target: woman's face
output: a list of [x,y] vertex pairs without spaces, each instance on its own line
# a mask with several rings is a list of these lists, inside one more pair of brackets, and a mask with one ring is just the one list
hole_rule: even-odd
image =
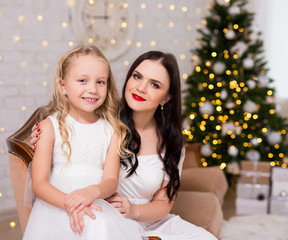
[[159,61],[145,60],[136,67],[127,82],[125,92],[125,98],[129,107],[135,112],[150,112],[154,113],[159,105],[163,105],[170,100],[171,97],[168,93],[170,85],[170,81],[169,76],[167,71]]

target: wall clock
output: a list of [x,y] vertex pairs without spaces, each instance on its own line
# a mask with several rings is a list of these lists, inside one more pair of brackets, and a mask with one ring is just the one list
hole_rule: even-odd
[[92,43],[101,49],[105,55],[110,60],[114,60],[125,54],[133,41],[137,26],[136,12],[135,5],[133,0],[76,0],[73,8],[72,9],[72,23],[75,34],[78,41],[85,44]]

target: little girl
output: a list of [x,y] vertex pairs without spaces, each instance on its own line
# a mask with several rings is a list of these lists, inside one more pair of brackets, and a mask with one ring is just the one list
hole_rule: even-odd
[[[32,177],[33,191],[37,195],[23,239],[28,240],[52,240],[94,239],[109,240],[130,239],[136,240],[141,238],[136,225],[130,220],[123,217],[117,210],[104,200],[115,192],[117,188],[120,163],[120,156],[124,157],[130,154],[125,147],[127,139],[126,138],[127,127],[118,120],[119,106],[119,100],[110,67],[109,63],[102,53],[94,46],[77,46],[62,57],[59,63],[54,83],[53,100],[47,105],[46,109],[51,115],[40,123],[42,131],[33,160],[32,169]],[[81,234],[75,234],[80,231],[74,227],[79,224],[72,221],[71,213],[79,214],[79,210],[92,204],[95,217],[90,214],[91,218],[85,216],[85,229]]]

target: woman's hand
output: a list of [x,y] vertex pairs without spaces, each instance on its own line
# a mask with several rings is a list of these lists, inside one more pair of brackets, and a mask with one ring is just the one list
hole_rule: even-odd
[[38,122],[32,127],[32,132],[30,136],[30,143],[33,150],[37,149],[36,148],[36,144],[40,137],[41,131],[40,127],[39,129],[40,125]]
[[106,199],[105,200],[115,207],[124,217],[131,219],[133,219],[133,206],[127,198],[121,194],[117,193],[115,193],[110,197]]
[[83,232],[85,225],[84,220],[84,216],[87,215],[92,219],[96,219],[96,217],[92,210],[93,209],[97,211],[101,212],[101,208],[99,206],[92,204],[91,203],[90,207],[86,207],[81,211],[79,213],[76,211],[75,211],[70,215],[70,224],[71,228],[74,233],[78,233],[81,235],[82,231]]
[[79,189],[72,192],[67,195],[65,200],[64,202],[66,209],[67,212],[69,216],[75,211],[75,212],[79,212],[83,210],[86,207],[91,205],[95,199],[93,194],[93,190],[91,190],[88,186],[87,188]]

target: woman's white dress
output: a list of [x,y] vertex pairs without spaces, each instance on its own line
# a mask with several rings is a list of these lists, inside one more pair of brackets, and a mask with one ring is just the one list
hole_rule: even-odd
[[[169,180],[169,176],[164,169],[163,163],[157,155],[146,155],[144,156],[138,156],[139,164],[134,174],[127,178],[126,177],[127,174],[123,166],[122,168],[121,166],[119,183],[117,191],[125,196],[134,204],[147,204],[152,200],[153,196],[159,189],[164,179],[165,180]],[[169,214],[163,219],[158,221],[148,222],[137,222],[141,228],[143,235],[150,236],[159,236],[163,240],[216,240],[215,236],[202,228],[194,225],[182,219],[178,216],[173,214]],[[181,175],[184,158],[184,152],[183,150],[179,165],[180,173]]]
[[[49,117],[53,123],[55,138],[50,178],[50,183],[65,193],[69,193],[77,189],[86,187],[90,185],[100,183],[102,179],[104,162],[109,144],[114,131],[112,127],[107,121],[100,119],[96,122],[92,124],[81,124],[68,115],[66,121],[73,126],[72,137],[70,141],[72,152],[71,159],[66,163],[67,158],[61,149],[62,139],[60,135],[58,122],[55,115]],[[138,224],[131,220],[125,218],[111,205],[105,201],[100,199],[93,202],[102,208],[102,212],[94,211],[96,217],[95,221],[88,216],[84,217],[85,227],[81,236],[72,231],[70,225],[70,219],[66,211],[49,204],[41,199],[36,198],[23,239],[26,240],[68,240],[81,239],[90,240],[94,239],[109,240],[127,240],[129,239],[134,240],[141,239],[138,229]]]

